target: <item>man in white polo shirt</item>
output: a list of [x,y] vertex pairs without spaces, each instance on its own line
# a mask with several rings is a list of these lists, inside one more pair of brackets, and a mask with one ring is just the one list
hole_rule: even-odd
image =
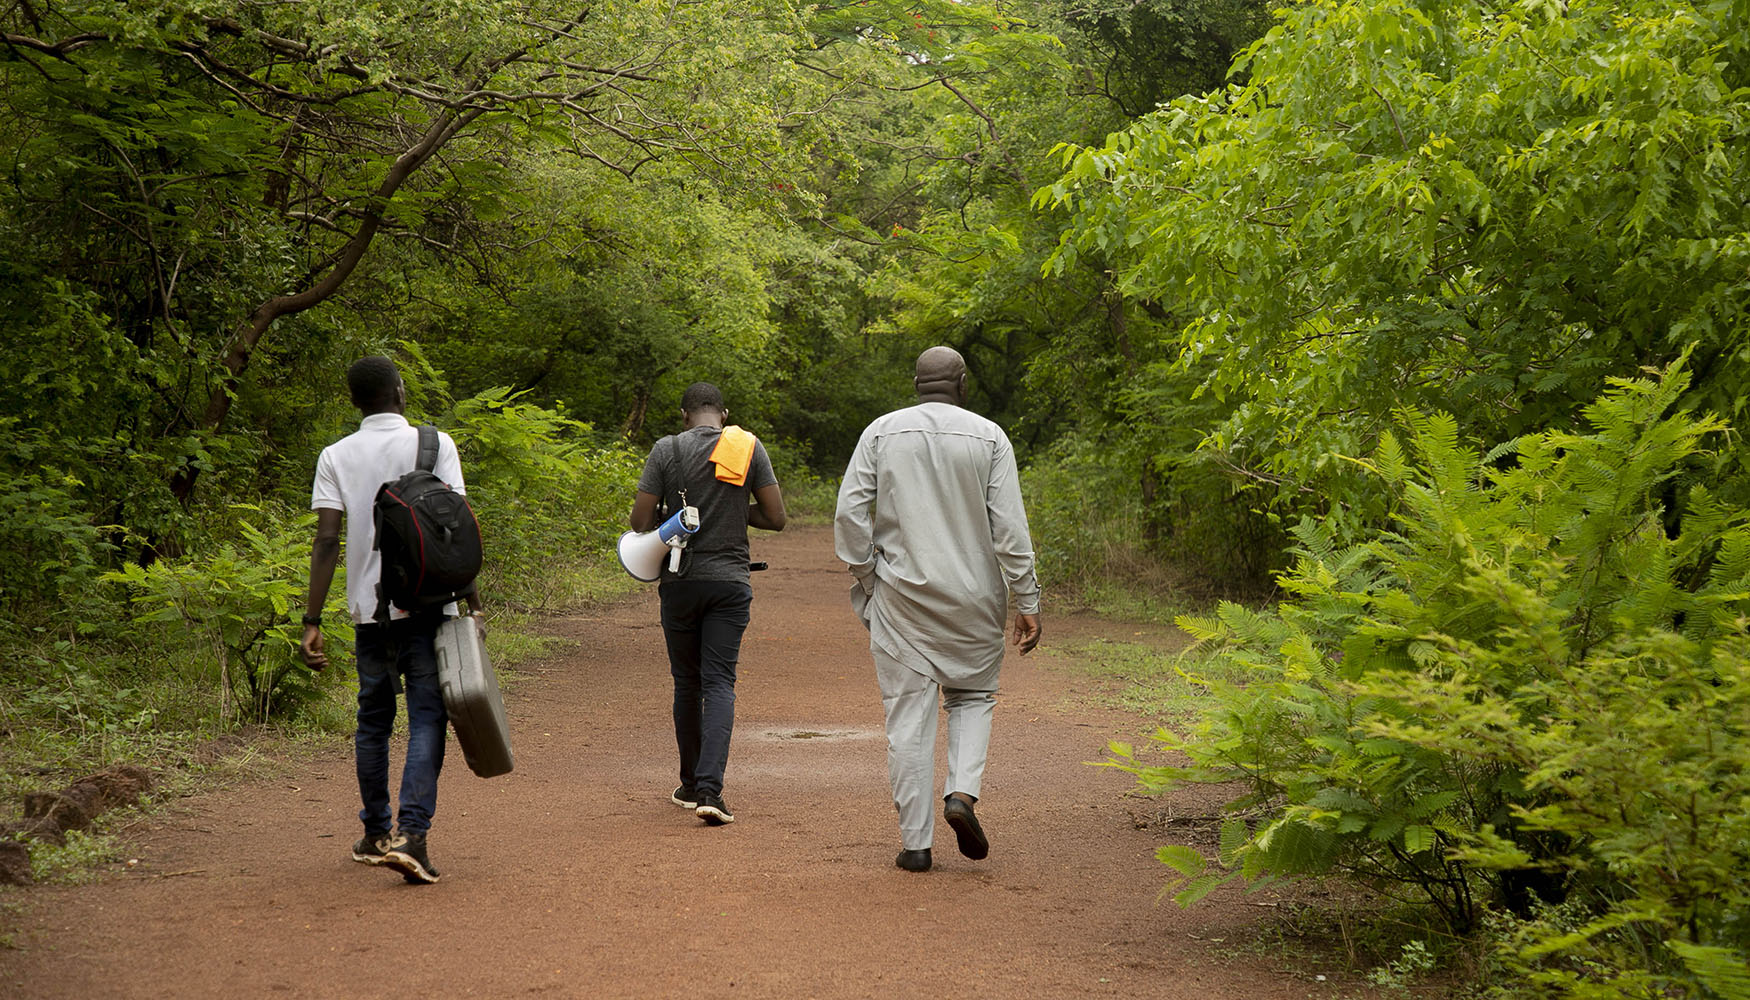
[[[317,463],[311,505],[318,515],[302,641],[302,658],[316,671],[328,665],[320,620],[339,555],[342,524],[346,530],[347,605],[356,627],[356,652],[359,681],[356,758],[364,836],[354,845],[351,858],[363,864],[391,866],[412,883],[436,883],[440,875],[428,856],[426,840],[435,809],[438,777],[443,761],[447,724],[433,643],[439,624],[456,611],[455,605],[411,615],[392,605],[390,621],[374,621],[382,557],[375,547],[373,509],[379,486],[415,469],[419,431],[403,417],[407,390],[391,360],[374,355],[357,361],[346,373],[352,401],[364,415],[357,431],[324,449]],[[398,830],[392,829],[388,779],[389,740],[396,713],[396,694],[405,687],[409,732],[399,797]],[[434,474],[459,494],[465,491],[456,445],[441,432]],[[480,623],[480,600],[476,591],[467,597],[471,615]]]

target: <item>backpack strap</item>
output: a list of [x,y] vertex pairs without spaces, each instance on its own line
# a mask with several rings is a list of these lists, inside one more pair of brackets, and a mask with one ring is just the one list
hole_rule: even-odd
[[[668,460],[670,492],[675,492],[677,496],[688,488],[689,482],[685,475],[684,468],[681,463],[679,449],[679,436],[683,431],[669,437],[670,444]],[[684,576],[690,567],[694,550],[689,546],[682,549],[680,568],[677,575]],[[666,570],[668,562],[665,558],[661,566]],[[687,504],[683,501],[681,505],[676,507],[676,511]]]
[[670,442],[669,457],[668,463],[672,490],[676,492],[684,490],[687,484],[683,477],[679,458],[678,441],[680,434],[678,433],[669,437]]
[[[371,620],[376,623],[387,623],[391,618],[391,603],[387,588],[381,576],[388,569],[379,559],[379,578],[375,588],[377,603]],[[373,549],[381,552],[384,527],[383,515],[377,504],[381,501],[383,493],[391,484],[386,481],[379,489],[376,499],[373,503]],[[424,428],[421,427],[422,439]]]
[[435,471],[439,450],[439,437],[435,425],[423,424],[418,427],[418,449],[416,463],[416,470],[430,472]]

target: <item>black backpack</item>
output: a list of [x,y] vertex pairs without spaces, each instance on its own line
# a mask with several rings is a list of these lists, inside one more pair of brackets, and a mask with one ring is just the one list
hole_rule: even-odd
[[389,621],[391,603],[410,613],[436,608],[471,595],[484,557],[477,520],[466,499],[433,474],[439,450],[439,437],[434,425],[420,425],[416,469],[378,488],[373,511],[375,546],[382,554],[375,621]]

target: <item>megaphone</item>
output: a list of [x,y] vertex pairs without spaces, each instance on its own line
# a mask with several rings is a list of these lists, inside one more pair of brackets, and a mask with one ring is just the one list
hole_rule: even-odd
[[662,560],[665,553],[669,555],[671,572],[678,572],[682,551],[692,535],[698,531],[700,524],[699,510],[695,507],[687,505],[652,532],[624,532],[618,542],[618,555],[623,568],[638,581],[651,582],[659,579]]

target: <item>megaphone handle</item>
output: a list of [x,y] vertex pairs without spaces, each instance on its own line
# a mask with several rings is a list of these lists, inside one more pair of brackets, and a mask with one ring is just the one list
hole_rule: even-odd
[[678,574],[680,569],[680,565],[683,549],[678,546],[672,546],[670,550],[669,568],[670,574]]

